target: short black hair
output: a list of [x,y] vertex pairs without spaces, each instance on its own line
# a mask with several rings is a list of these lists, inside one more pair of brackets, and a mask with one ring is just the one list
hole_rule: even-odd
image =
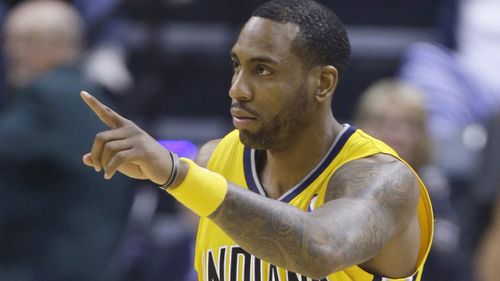
[[331,65],[336,68],[340,77],[341,77],[349,61],[350,53],[350,44],[345,30],[341,21],[332,10],[319,3],[312,0],[272,0],[261,5],[253,11],[252,17],[259,17],[271,20],[280,23],[291,23],[296,24],[299,28],[299,33],[292,43],[292,51],[299,57],[306,68],[310,68],[317,65]]

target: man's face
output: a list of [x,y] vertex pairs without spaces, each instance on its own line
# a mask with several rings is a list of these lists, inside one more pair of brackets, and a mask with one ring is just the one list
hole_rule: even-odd
[[362,125],[362,129],[373,136],[382,140],[388,144],[397,151],[400,156],[411,164],[416,166],[416,162],[421,156],[423,143],[425,140],[425,127],[422,115],[419,110],[410,104],[406,104],[403,102],[399,102],[392,100],[387,99],[383,100],[379,100],[377,104],[373,106],[366,119]]
[[302,128],[307,125],[315,108],[312,94],[314,82],[308,71],[303,70],[302,62],[291,50],[291,45],[300,30],[295,24],[282,24],[258,17],[252,17],[243,28],[238,39],[231,52],[234,70],[231,87],[229,93],[232,100],[231,111],[234,126],[240,131],[240,139],[244,144],[257,149],[280,149]]
[[7,79],[10,85],[14,87],[23,86],[38,74],[46,70],[51,66],[50,45],[44,37],[41,31],[43,24],[35,21],[28,12],[24,11],[21,13],[17,12],[9,17],[5,25],[4,31],[4,49],[7,66]]

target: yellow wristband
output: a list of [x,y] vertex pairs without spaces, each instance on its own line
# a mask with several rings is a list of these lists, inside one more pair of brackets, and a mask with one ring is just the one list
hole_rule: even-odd
[[199,166],[189,159],[187,158],[181,158],[182,161],[188,164],[189,169],[181,183],[177,186],[168,188],[167,191],[181,203],[193,211],[200,216],[207,216],[214,212],[222,203],[227,192],[227,180],[222,176]]

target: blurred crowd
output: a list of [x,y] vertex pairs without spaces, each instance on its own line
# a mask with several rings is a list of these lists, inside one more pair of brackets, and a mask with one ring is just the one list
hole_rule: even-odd
[[[162,142],[182,156],[194,157],[197,147],[210,139],[219,137],[230,130],[228,89],[231,75],[229,51],[250,12],[265,0],[230,1],[226,0],[80,0],[68,1],[46,0],[0,0],[0,24],[2,32],[0,72],[0,280],[93,280],[140,281],[171,280],[194,281],[192,254],[197,218],[149,183],[116,177],[109,181],[83,165],[81,159],[94,137],[103,127],[79,99],[79,90],[86,89],[140,125]],[[351,62],[335,94],[333,106],[335,116],[387,142],[419,173],[429,189],[436,218],[434,242],[422,280],[493,281],[500,277],[500,172],[500,78],[500,1],[494,0],[391,1],[339,0],[321,2],[333,9],[346,25],[353,49]]]

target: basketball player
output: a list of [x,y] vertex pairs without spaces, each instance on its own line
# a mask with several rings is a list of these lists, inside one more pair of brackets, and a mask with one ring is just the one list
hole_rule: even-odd
[[232,101],[231,112],[236,129],[221,139],[212,141],[203,146],[195,163],[186,158],[180,160],[132,122],[120,116],[87,93],[82,91],[82,98],[111,129],[97,135],[90,152],[83,156],[83,162],[101,172],[109,179],[118,171],[130,177],[151,180],[201,217],[196,248],[195,267],[201,280],[328,280],[332,281],[405,280],[419,280],[432,239],[433,217],[430,203],[425,187],[413,171],[390,147],[347,124],[339,124],[332,115],[331,106],[333,93],[348,61],[350,49],[347,37],[342,25],[332,11],[311,0],[276,0],[264,4],[255,10],[243,28],[231,52],[234,70],[229,95]]

